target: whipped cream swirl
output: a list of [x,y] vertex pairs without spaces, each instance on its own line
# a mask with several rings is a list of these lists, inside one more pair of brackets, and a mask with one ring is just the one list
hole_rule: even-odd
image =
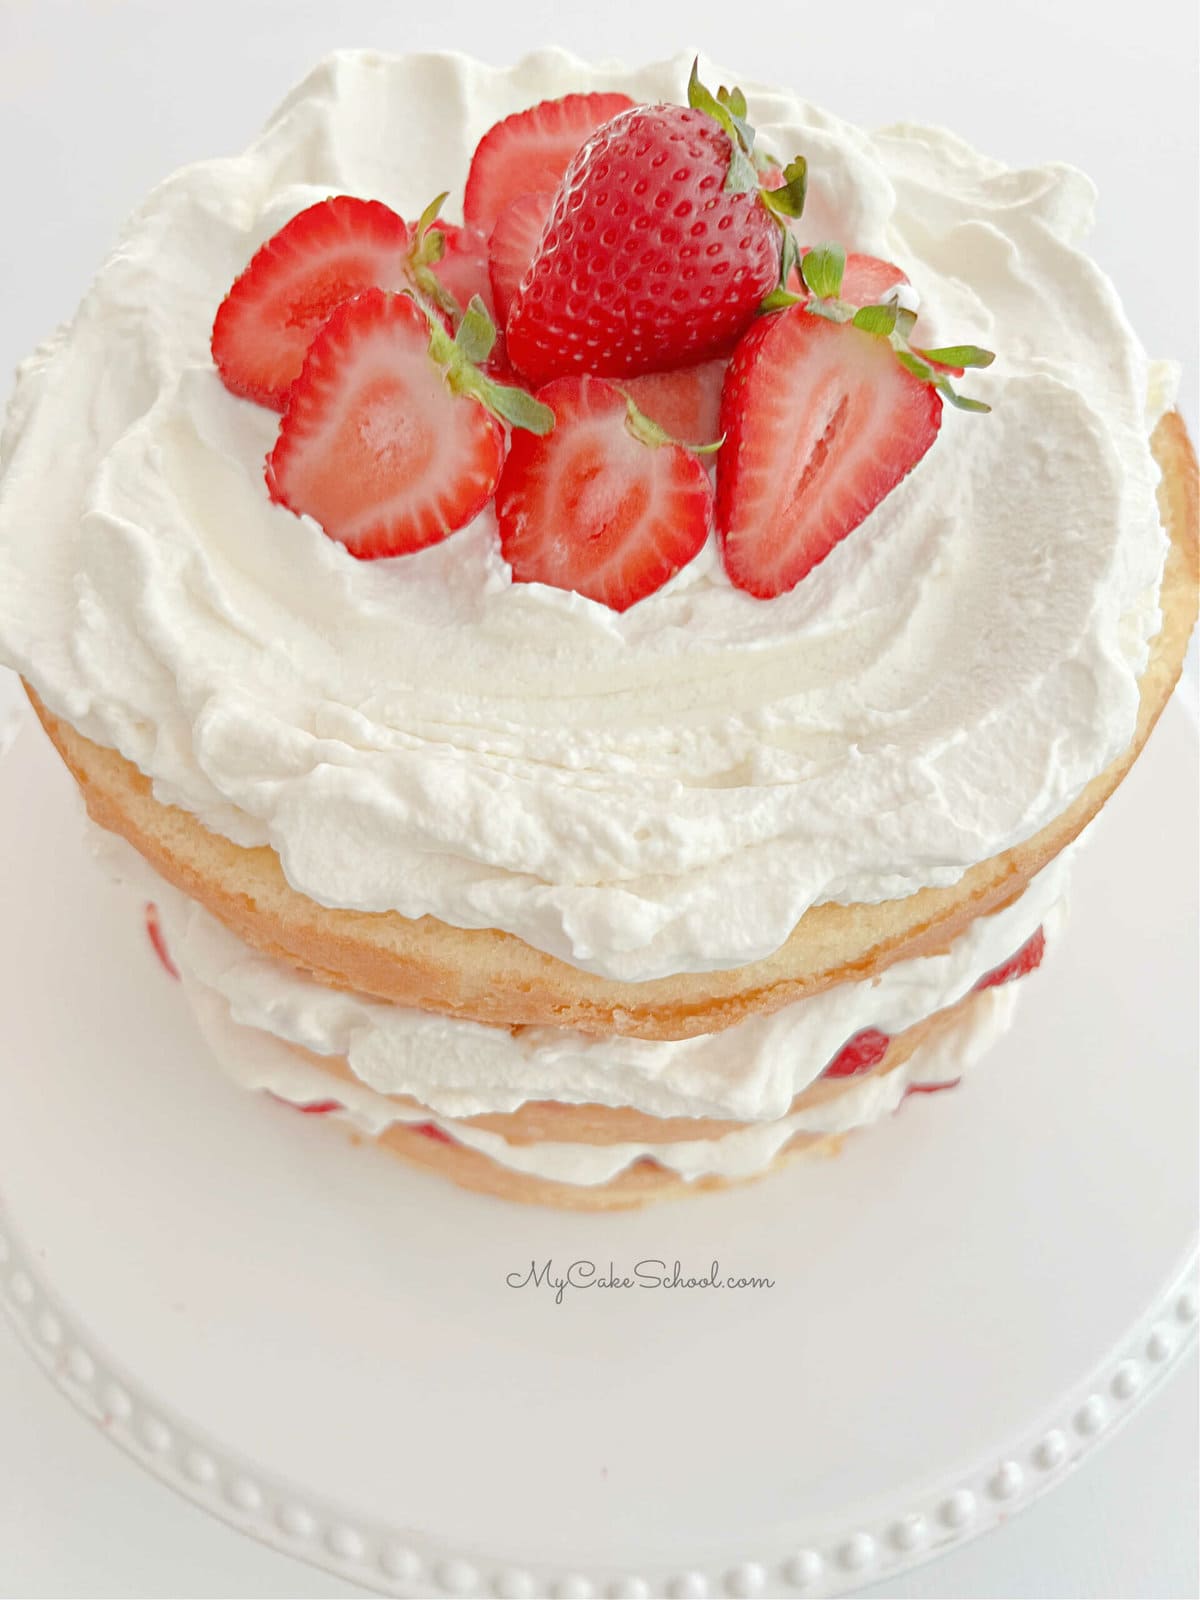
[[1063,165],[1012,172],[944,132],[904,125],[870,134],[789,96],[746,85],[764,146],[809,157],[807,232],[897,261],[920,292],[922,343],[966,336],[1000,353],[972,387],[995,407],[986,419],[947,412],[939,441],[911,476],[792,593],[764,603],[731,588],[711,544],[667,587],[621,616],[577,595],[510,581],[489,511],[438,547],[403,559],[359,564],[310,521],[268,503],[261,474],[278,418],[224,391],[208,356],[214,309],[257,245],[298,210],[332,191],[380,198],[411,218],[442,188],[459,196],[473,144],[492,121],[543,96],[617,87],[642,100],[682,97],[685,61],[628,72],[545,51],[503,71],[457,56],[335,55],[304,80],[244,155],[185,168],[154,191],[128,225],[74,319],[23,366],[0,451],[0,651],[59,714],[148,773],[158,794],[240,844],[272,844],[295,887],[321,903],[504,929],[582,968],[629,981],[743,964],[776,949],[811,903],[883,899],[955,881],[968,866],[1029,836],[1065,806],[1130,740],[1164,557],[1147,431],[1170,397],[1170,378],[1152,372],[1107,280],[1079,249],[1094,199],[1088,180]]

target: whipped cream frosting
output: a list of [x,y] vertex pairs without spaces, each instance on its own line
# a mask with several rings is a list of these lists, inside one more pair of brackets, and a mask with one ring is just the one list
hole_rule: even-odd
[[[465,1122],[404,1109],[362,1083],[337,1081],[336,1091],[345,1117],[371,1136],[398,1122],[434,1123],[453,1139],[524,1175],[581,1185],[603,1184],[639,1160],[648,1158],[689,1180],[710,1175],[732,1178],[747,1177],[763,1170],[795,1134],[838,1135],[871,1124],[896,1111],[910,1085],[946,1084],[962,1077],[1012,1023],[1019,985],[1012,984],[983,992],[972,1007],[893,1071],[849,1082],[845,1092],[823,1103],[771,1121],[751,1125],[716,1139],[600,1145],[553,1141],[519,1144]],[[299,1106],[330,1098],[330,1078],[273,1036],[233,1021],[227,1003],[215,992],[198,985],[188,991],[203,1033],[223,1069],[241,1087],[269,1091]]]
[[1029,836],[1064,808],[1130,740],[1165,552],[1147,432],[1171,398],[1172,374],[1149,364],[1107,280],[1079,249],[1094,203],[1090,182],[1064,165],[1011,171],[944,131],[902,124],[870,134],[792,96],[745,85],[765,148],[810,161],[806,233],[896,260],[919,289],[923,343],[966,337],[999,353],[971,387],[995,407],[984,419],[947,410],[940,439],[915,471],[792,593],[764,603],[730,587],[711,544],[660,593],[619,615],[575,594],[510,581],[489,511],[439,547],[402,559],[360,564],[310,522],[268,502],[261,473],[278,418],[225,392],[208,357],[214,309],[255,248],[296,211],[333,191],[381,198],[411,218],[442,188],[459,197],[474,142],[497,117],[568,89],[619,88],[642,101],[683,96],[685,60],[632,71],[542,52],[505,71],[456,56],[335,55],[300,84],[244,155],[184,168],[155,190],[129,223],[77,314],[22,367],[0,450],[0,656],[27,676],[53,710],[148,773],[158,794],[240,844],[273,844],[291,884],[321,903],[504,929],[584,969],[627,980],[737,965],[774,951],[813,902],[876,900],[953,882],[972,864]]
[[325,987],[247,946],[195,903],[166,884],[123,841],[93,828],[93,849],[109,871],[158,905],[167,945],[190,993],[199,988],[221,999],[233,1021],[319,1055],[344,1059],[360,1082],[383,1096],[408,1095],[448,1118],[512,1111],[531,1099],[631,1108],[659,1117],[710,1117],[770,1122],[787,1114],[795,1096],[815,1080],[852,1035],[870,1026],[892,1036],[959,1000],[987,973],[1012,956],[1041,925],[1053,942],[1065,919],[1064,892],[1071,854],[1057,858],[1010,907],[975,920],[944,954],[897,962],[873,980],[843,983],[764,1017],[753,1017],[720,1032],[675,1042],[588,1036],[573,1030],[545,1027],[501,1028],[412,1009]]

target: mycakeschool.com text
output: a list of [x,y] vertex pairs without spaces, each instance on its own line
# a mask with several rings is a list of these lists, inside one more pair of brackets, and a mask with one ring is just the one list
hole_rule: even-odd
[[540,1262],[531,1260],[527,1266],[508,1273],[505,1281],[510,1288],[547,1290],[560,1305],[569,1290],[656,1290],[715,1291],[773,1289],[775,1280],[765,1276],[747,1276],[724,1272],[716,1259],[698,1270],[684,1268],[678,1258],[671,1263],[651,1258],[641,1259],[630,1267],[618,1270],[614,1263],[601,1264],[581,1258],[561,1267],[551,1257]]

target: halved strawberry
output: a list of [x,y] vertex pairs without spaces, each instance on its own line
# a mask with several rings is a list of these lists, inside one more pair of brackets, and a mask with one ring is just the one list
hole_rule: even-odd
[[704,467],[693,453],[662,436],[612,384],[592,376],[556,379],[539,391],[537,399],[554,411],[555,428],[542,439],[515,433],[497,492],[496,509],[502,551],[517,582],[536,582],[579,593],[622,612],[656,590],[701,551],[711,522],[712,490]]
[[880,1063],[890,1047],[891,1038],[876,1028],[867,1028],[854,1035],[832,1060],[821,1075],[827,1078],[838,1078],[857,1075],[868,1071]]
[[461,308],[466,308],[472,299],[478,295],[492,315],[494,311],[488,268],[488,247],[486,237],[474,229],[445,222],[439,218],[431,226],[444,236],[445,243],[444,252],[431,270]]
[[267,1088],[264,1092],[279,1104],[306,1115],[325,1115],[343,1110],[342,1103],[332,1099],[309,1102],[296,1102],[278,1094]]
[[488,235],[502,212],[518,197],[533,190],[554,191],[576,152],[597,128],[634,103],[621,93],[568,94],[558,99],[540,102],[493,125],[481,138],[472,158],[465,186],[464,215],[467,223]]
[[1039,927],[1033,936],[1009,959],[989,972],[976,983],[975,990],[982,990],[1009,982],[1034,970],[1041,964],[1045,950],[1044,928]]
[[488,269],[497,318],[502,328],[506,321],[509,308],[525,272],[533,258],[554,199],[551,191],[532,191],[518,197],[500,214],[493,228],[488,245]]
[[144,917],[147,934],[153,950],[161,965],[172,978],[179,980],[181,975],[171,955],[163,932],[159,910],[156,902],[146,901],[144,907]]
[[441,332],[411,296],[373,289],[338,307],[314,340],[292,390],[276,444],[267,461],[266,478],[272,500],[316,519],[327,533],[359,558],[393,557],[437,542],[472,519],[493,495],[503,459],[504,438],[500,423],[474,395],[454,392],[447,371],[431,356],[431,341]]
[[931,446],[941,425],[942,403],[936,390],[902,365],[887,339],[850,324],[831,321],[800,304],[762,318],[744,337],[732,360],[722,395],[721,430],[725,437],[718,464],[717,527],[726,569],[734,585],[764,599],[792,590],[907,475]]
[[227,387],[234,393],[281,410],[291,384],[299,374],[312,338],[336,307],[362,290],[374,287],[400,289],[407,283],[406,255],[412,235],[403,218],[380,202],[339,195],[302,211],[265,243],[235,282],[216,314],[211,343],[213,358]]
[[430,1139],[450,1146],[455,1142],[451,1136],[435,1123],[427,1122],[408,1125],[413,1131],[419,1133]]
[[918,1095],[924,1095],[940,1093],[958,1087],[961,1082],[961,1077],[956,1079],[930,1083],[914,1082],[907,1085],[901,1100],[901,1104],[911,1096]]
[[[866,254],[850,253],[846,257],[838,298],[846,303],[858,307],[883,303],[897,288],[911,284],[906,275],[896,264]],[[792,293],[807,297],[809,291],[803,281],[798,267],[792,267],[786,288]],[[802,247],[800,253],[802,258],[811,247]]]
[[620,386],[634,401],[638,408],[674,440],[691,445],[707,445],[719,440],[721,394],[728,363],[720,358],[691,367],[646,374],[621,381]]

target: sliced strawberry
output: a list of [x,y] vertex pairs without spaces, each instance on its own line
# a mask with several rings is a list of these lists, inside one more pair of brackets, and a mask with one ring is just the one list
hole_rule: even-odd
[[306,1115],[326,1115],[344,1109],[340,1102],[331,1099],[305,1103],[295,1102],[267,1088],[266,1093],[280,1104]]
[[961,1082],[961,1077],[956,1079],[932,1083],[911,1083],[907,1085],[901,1100],[901,1105],[909,1096],[935,1094],[958,1087]]
[[282,410],[291,384],[298,375],[313,337],[338,304],[370,287],[400,289],[407,283],[406,258],[411,233],[403,219],[383,203],[339,195],[300,212],[260,248],[234,284],[217,312],[212,335],[212,354],[225,385],[234,393]]
[[704,445],[716,442],[720,435],[720,406],[722,389],[728,362],[720,358],[694,366],[667,372],[647,374],[623,380],[620,386],[635,402],[639,409],[673,439],[685,444]]
[[936,391],[902,367],[887,340],[848,324],[838,324],[797,305],[759,320],[737,347],[722,395],[721,430],[726,438],[718,461],[717,526],[725,567],[733,584],[763,599],[793,589],[907,475],[931,446],[941,425],[942,403]]
[[180,980],[180,973],[170,954],[162,928],[159,910],[156,902],[146,901],[144,908],[145,926],[149,940],[157,958],[170,977]]
[[1045,948],[1044,928],[1039,927],[1033,936],[1008,960],[985,975],[975,985],[976,990],[982,990],[1003,984],[1027,974],[1039,966],[1044,956]]
[[497,318],[502,327],[506,320],[509,308],[526,270],[533,258],[554,199],[551,191],[533,191],[519,197],[500,214],[493,228],[488,246],[488,268]]
[[445,222],[439,218],[431,226],[445,238],[444,254],[432,268],[435,275],[461,308],[466,308],[473,297],[478,296],[494,317],[494,308],[488,269],[488,249],[486,237],[474,229]]
[[838,1078],[858,1075],[868,1071],[880,1063],[886,1054],[891,1042],[890,1037],[878,1029],[867,1028],[854,1035],[833,1059],[822,1075],[827,1078]]
[[503,459],[503,431],[497,419],[473,396],[454,392],[430,352],[431,326],[413,298],[372,289],[336,309],[314,341],[294,386],[265,475],[272,500],[316,519],[327,533],[360,559],[399,555],[431,545],[471,520],[493,494]]
[[518,197],[533,190],[554,191],[575,154],[598,127],[634,103],[621,93],[570,94],[555,100],[544,101],[500,121],[483,134],[472,158],[465,186],[464,215],[469,224],[488,236],[501,213]]
[[577,592],[622,612],[656,590],[699,553],[709,532],[712,506],[712,490],[701,460],[676,443],[656,443],[621,391],[603,380],[584,376],[551,381],[536,397],[555,412],[554,430],[542,438],[516,432],[497,492],[496,507],[502,550],[516,582],[535,582]]
[[[846,259],[838,298],[856,307],[883,303],[898,287],[910,285],[906,274],[895,264],[866,254],[850,253]],[[808,291],[800,276],[799,268],[792,268],[787,287],[793,293],[807,295]],[[802,248],[801,255],[808,254],[807,248]]]
[[431,1121],[410,1125],[413,1131],[423,1135],[430,1139],[451,1146],[455,1141],[439,1126]]
[[893,263],[865,254],[852,253],[847,256],[840,294],[841,299],[857,307],[883,303],[898,287],[910,285],[905,273]]

